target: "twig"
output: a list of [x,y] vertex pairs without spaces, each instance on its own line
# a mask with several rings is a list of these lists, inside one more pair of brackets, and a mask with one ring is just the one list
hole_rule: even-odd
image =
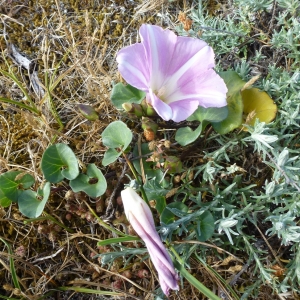
[[53,258],[59,254],[60,252],[64,250],[64,248],[60,248],[58,251],[51,255],[44,257],[38,258],[31,263],[33,264],[39,261],[44,261],[44,260]]

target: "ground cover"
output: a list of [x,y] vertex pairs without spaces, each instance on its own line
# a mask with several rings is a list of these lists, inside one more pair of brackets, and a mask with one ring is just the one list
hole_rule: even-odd
[[[28,218],[20,212],[20,204],[4,202],[2,189],[0,215],[1,237],[0,268],[0,297],[4,299],[164,299],[156,272],[142,241],[129,240],[105,243],[120,233],[134,235],[134,231],[125,218],[120,192],[130,180],[125,174],[134,177],[124,158],[108,164],[102,164],[108,146],[103,139],[103,130],[115,121],[122,121],[133,134],[128,155],[139,158],[132,162],[140,177],[150,203],[159,234],[168,245],[170,254],[177,253],[179,260],[187,271],[221,299],[299,299],[299,207],[300,193],[299,167],[300,48],[299,1],[148,1],[100,1],[95,0],[75,1],[37,1],[0,0],[0,43],[2,51],[0,61],[0,175],[11,171],[20,171],[19,178],[28,174],[34,179],[30,189],[35,192],[46,180],[41,167],[43,155],[51,144],[67,144],[79,162],[79,169],[83,174],[92,163],[101,170],[107,183],[107,189],[102,196],[90,196],[85,192],[73,192],[71,180],[65,179],[51,185],[49,197],[41,216]],[[218,72],[233,71],[243,82],[265,91],[278,108],[275,119],[271,123],[255,122],[257,112],[268,116],[274,113],[270,106],[248,111],[244,110],[243,122],[246,128],[212,125],[208,124],[201,133],[198,120],[180,122],[164,121],[160,118],[153,119],[158,129],[152,141],[152,127],[144,124],[141,119],[116,108],[110,100],[114,85],[125,82],[117,70],[116,54],[123,47],[138,42],[138,30],[143,23],[153,24],[168,28],[180,35],[203,39],[214,49]],[[182,273],[179,292],[172,291],[169,299],[207,299]],[[98,118],[89,120],[84,117],[85,108],[78,104],[86,104],[95,109]],[[186,137],[200,129],[195,140]],[[184,138],[176,138],[176,133],[182,130]],[[149,131],[144,136],[142,125]],[[166,174],[166,166],[173,169]]]

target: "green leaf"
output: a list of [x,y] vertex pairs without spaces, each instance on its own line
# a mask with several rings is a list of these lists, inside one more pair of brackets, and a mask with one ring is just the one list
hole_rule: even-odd
[[[107,186],[106,180],[102,173],[95,165],[96,164],[89,164],[87,167],[87,175],[83,174],[81,174],[76,178],[75,179],[70,181],[70,186],[74,192],[84,191],[85,193],[89,196],[93,198],[99,197],[99,196],[103,195],[106,190]],[[95,183],[91,182],[91,181],[95,180],[96,182]]]
[[142,186],[146,194],[148,200],[155,200],[156,202],[156,208],[159,213],[162,213],[166,205],[166,202],[165,195],[169,192],[170,188],[165,179],[161,180],[163,175],[162,171],[158,170],[156,170],[157,172],[157,176],[149,180],[147,179],[146,183]]
[[121,148],[124,150],[128,147],[131,142],[132,138],[132,133],[130,129],[128,128],[126,124],[121,121],[115,121],[111,123],[110,123],[102,133],[102,143],[109,148]]
[[163,196],[156,196],[156,203],[155,208],[159,213],[160,215],[163,212],[166,206],[166,198]]
[[160,218],[162,223],[166,224],[170,224],[174,222],[175,220],[175,216],[172,212],[172,211],[167,208],[174,208],[180,210],[178,211],[188,212],[188,206],[181,202],[174,202],[169,204],[168,204],[164,210],[163,211]]
[[19,171],[8,171],[0,176],[0,204],[3,206],[8,206],[10,203],[10,201],[15,202],[17,202],[20,189],[25,188],[29,188],[34,182],[34,178],[29,174],[24,174],[23,172]]
[[135,88],[128,84],[126,85],[122,84],[124,83],[119,83],[115,85],[114,85],[111,93],[111,97],[110,98],[113,104],[116,108],[120,109],[122,108],[122,104],[127,102],[134,103],[139,103],[145,98],[146,94],[146,93]]
[[199,123],[201,124],[193,131],[190,127],[186,127],[180,128],[178,129],[175,136],[175,140],[182,146],[185,146],[195,141],[200,135],[202,131],[202,129],[203,123]]
[[46,150],[43,155],[41,163],[41,168],[47,181],[49,181],[52,183],[56,183],[61,181],[65,178],[72,180],[76,178],[79,173],[79,169],[77,159],[71,148],[65,144],[59,143],[61,144],[50,145]]
[[183,263],[178,261],[177,259],[173,259],[173,261],[175,268],[179,271],[181,275],[187,279],[190,283],[191,284],[195,287],[209,299],[214,300],[222,300],[210,290],[206,287],[192,275],[185,269]]
[[117,160],[117,159],[122,153],[117,151],[117,150],[111,148],[106,151],[102,160],[102,165],[105,166],[106,166],[112,163]]
[[236,72],[232,71],[226,71],[219,74],[224,80],[228,89],[227,95],[228,111],[228,115],[226,119],[220,122],[212,122],[212,126],[217,132],[221,134],[225,134],[233,130],[238,127],[242,124],[243,108],[243,103],[241,94],[241,90],[245,84],[245,83],[239,76]]
[[103,246],[118,243],[125,242],[129,242],[138,240],[142,240],[139,237],[135,236],[123,236],[125,237],[121,237],[106,239],[102,241],[97,242],[97,246]]
[[107,291],[102,291],[97,289],[95,290],[87,288],[75,286],[67,287],[68,286],[64,286],[62,287],[58,287],[59,290],[64,291],[73,291],[78,293],[89,294],[101,295],[110,296],[124,296],[124,293],[120,293]]
[[198,121],[202,122],[205,120],[211,122],[219,122],[225,119],[228,115],[228,108],[227,106],[218,108],[219,107],[213,107],[205,108],[201,106],[199,106],[197,110],[186,120],[189,121]]
[[209,211],[205,211],[204,213],[200,215],[200,219],[197,223],[197,230],[195,231],[197,235],[198,240],[202,242],[203,242],[211,238],[214,232],[215,227],[214,223],[215,221],[213,216]]
[[30,188],[35,182],[35,180],[33,176],[29,174],[24,174],[23,176],[19,178],[19,176],[17,176],[17,183],[19,184],[19,188],[26,189]]
[[0,189],[0,206],[3,207],[8,207],[11,203],[12,202],[9,198],[8,199],[2,191],[1,187]]
[[[19,280],[17,275],[16,270],[14,263],[13,255],[14,255],[13,251],[12,251],[9,243],[5,240],[0,237],[0,241],[1,241],[5,244],[8,249],[10,265],[10,272],[14,285],[14,287],[21,291],[21,287],[19,283]],[[14,299],[12,298],[6,298],[9,299]]]
[[[39,217],[42,213],[43,211],[50,194],[50,184],[48,181],[41,190],[40,187],[37,192],[35,192],[31,190],[22,191],[19,196],[18,201],[19,209],[21,213],[27,217],[31,218],[35,218]],[[38,198],[42,198],[41,200]]]

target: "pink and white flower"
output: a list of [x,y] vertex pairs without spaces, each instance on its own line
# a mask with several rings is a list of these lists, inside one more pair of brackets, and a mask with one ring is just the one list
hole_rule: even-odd
[[124,207],[125,215],[135,231],[145,243],[151,259],[158,273],[160,284],[163,292],[168,295],[170,289],[175,290],[179,289],[177,282],[179,278],[175,270],[169,254],[163,244],[156,230],[152,214],[150,209],[146,202],[130,187],[128,187],[120,193],[121,195]]
[[151,104],[161,118],[165,120],[173,120],[177,122],[183,121],[191,115],[199,106],[208,107],[222,107],[227,105],[226,98],[227,89],[223,79],[212,69],[215,66],[213,49],[205,42],[199,39],[177,36],[171,30],[165,30],[158,26],[153,25],[143,24],[140,29],[141,43],[137,43],[126,47],[120,50],[117,56],[118,68],[122,76],[128,83],[136,88],[146,92],[146,101]]

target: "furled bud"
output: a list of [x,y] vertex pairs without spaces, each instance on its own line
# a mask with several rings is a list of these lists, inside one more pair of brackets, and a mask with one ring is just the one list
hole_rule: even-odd
[[125,214],[128,220],[136,232],[145,243],[151,259],[158,273],[160,284],[163,292],[168,295],[170,289],[177,290],[179,289],[177,282],[178,277],[169,254],[163,244],[156,230],[152,214],[148,205],[132,188],[128,187],[120,193],[123,201]]
[[98,114],[95,109],[91,106],[83,104],[79,104],[78,107],[79,111],[84,117],[90,121],[95,121],[100,118],[99,117]]
[[123,104],[122,105],[123,109],[127,112],[131,114],[133,114],[137,116],[138,117],[142,117],[143,115],[143,110],[141,106],[142,105],[140,105],[136,103],[131,103],[127,102]]

